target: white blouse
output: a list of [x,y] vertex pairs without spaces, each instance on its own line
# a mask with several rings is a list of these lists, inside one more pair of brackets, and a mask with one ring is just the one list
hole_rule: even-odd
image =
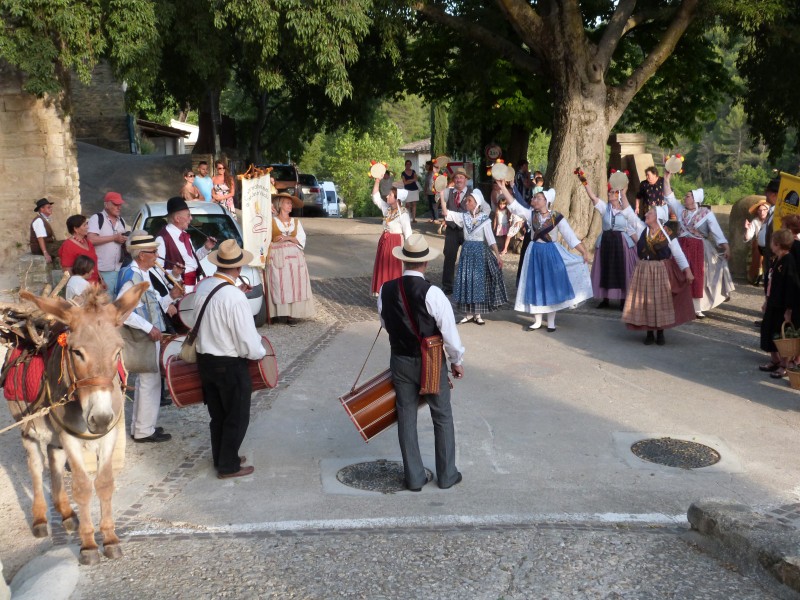
[[412,233],[410,219],[408,213],[404,207],[399,206],[397,210],[389,217],[391,210],[388,204],[382,198],[380,194],[376,192],[372,196],[373,203],[380,209],[384,217],[383,226],[385,232],[396,234],[402,234],[405,241]]
[[[648,227],[636,214],[629,205],[622,213],[626,218],[631,226],[634,227],[637,237],[641,236]],[[673,257],[681,270],[683,270],[689,267],[688,262],[677,239],[674,238],[669,241],[669,247]]]
[[[709,214],[705,218],[701,220],[700,225],[696,227],[697,231],[705,238],[713,237],[716,245],[727,244],[727,240],[722,231],[714,214],[709,210]],[[696,238],[696,236],[689,232],[684,225],[684,214],[691,213],[695,211],[688,211],[681,203],[676,200],[674,193],[664,197],[671,210],[675,212],[680,228],[679,237],[691,237]],[[688,218],[692,218],[692,214],[688,214]]]
[[[566,218],[562,218],[553,231],[558,231],[564,241],[572,248],[576,247],[581,242],[575,234],[568,222]],[[531,228],[532,236],[534,231],[533,220],[536,211],[525,207],[515,200],[512,200],[508,206],[509,210],[514,214],[524,218]],[[546,243],[546,240],[537,240],[538,243]]]
[[492,231],[491,219],[482,213],[476,218],[479,220],[483,218],[482,222],[476,225],[475,220],[469,213],[462,213],[453,211],[449,211],[444,219],[452,222],[460,228],[464,229],[464,241],[485,241],[489,246],[496,245],[496,239]]
[[[295,227],[295,219],[290,217],[288,224],[284,224],[280,219],[276,218],[274,219],[281,234],[285,236],[289,236]],[[297,221],[297,226],[295,234],[298,243],[297,244],[300,249],[304,249],[306,242],[306,235],[300,221]]]

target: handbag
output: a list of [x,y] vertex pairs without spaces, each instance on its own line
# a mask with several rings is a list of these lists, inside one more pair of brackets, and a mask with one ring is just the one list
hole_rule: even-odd
[[404,307],[415,334],[419,341],[421,353],[420,395],[431,394],[435,395],[440,393],[440,382],[442,365],[443,345],[443,339],[441,335],[437,335],[425,337],[421,336],[415,320],[410,309],[402,279],[401,277],[399,284]]
[[126,368],[129,372],[136,373],[154,373],[159,371],[159,362],[155,347],[156,342],[150,339],[149,335],[141,330],[127,326],[123,326],[119,332],[124,342],[123,353],[123,360]]
[[197,362],[196,339],[202,318],[209,301],[216,292],[226,285],[231,285],[226,281],[224,281],[212,290],[206,298],[201,308],[193,328],[188,333],[180,349],[179,356],[185,362],[193,364]]

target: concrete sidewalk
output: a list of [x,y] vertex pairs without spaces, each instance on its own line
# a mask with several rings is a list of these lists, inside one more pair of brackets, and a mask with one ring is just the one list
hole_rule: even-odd
[[[798,393],[756,371],[763,358],[752,324],[762,297],[759,290],[744,285],[731,302],[710,313],[708,319],[667,332],[667,346],[643,346],[641,334],[626,331],[616,311],[587,307],[559,313],[555,333],[525,331],[530,318],[510,311],[491,313],[484,327],[469,324],[459,327],[466,349],[465,378],[457,382],[453,397],[459,466],[465,481],[447,492],[429,484],[421,493],[382,494],[357,490],[339,483],[337,472],[346,465],[379,459],[400,460],[394,428],[365,445],[337,400],[352,384],[379,328],[368,277],[380,228],[376,220],[307,219],[309,266],[319,310],[317,317],[294,328],[276,325],[264,330],[277,349],[282,379],[278,388],[256,394],[250,428],[242,451],[257,469],[253,477],[220,482],[210,464],[205,407],[163,410],[162,422],[176,439],[153,448],[129,444],[126,469],[119,475],[115,507],[128,558],[80,573],[77,597],[89,599],[151,567],[148,560],[169,550],[185,558],[159,569],[161,590],[182,598],[183,560],[201,570],[201,556],[216,549],[232,573],[227,582],[248,598],[247,587],[235,587],[246,574],[229,562],[247,545],[258,556],[289,571],[301,560],[327,574],[333,590],[371,597],[413,596],[407,583],[377,589],[352,579],[353,570],[328,564],[340,548],[349,556],[362,543],[381,556],[383,543],[449,557],[459,549],[434,532],[445,531],[463,545],[465,559],[457,568],[467,576],[502,541],[509,543],[510,570],[519,575],[524,555],[538,544],[553,549],[564,543],[601,555],[616,565],[590,590],[645,598],[626,585],[623,565],[639,552],[655,552],[667,538],[674,554],[673,579],[702,576],[691,565],[724,571],[725,566],[675,546],[689,530],[687,511],[692,504],[724,499],[763,511],[797,502],[800,464],[788,458],[799,428]],[[636,457],[629,446],[642,438],[668,437],[696,441],[717,450],[723,459],[714,466],[691,470],[661,466]],[[491,578],[505,569],[499,564],[474,595],[463,589],[460,597],[537,597],[569,597],[567,567],[549,584],[535,577],[513,589]],[[77,544],[54,524],[52,540],[12,549],[1,531],[2,561],[16,571],[22,557],[40,553],[52,545]],[[732,580],[707,597],[754,598],[783,593],[728,572]],[[27,534],[28,494],[0,495],[8,509],[2,519],[21,541]],[[2,483],[24,488],[28,479],[23,459],[5,438],[0,443],[9,453],[0,463]],[[287,576],[285,588],[267,589],[265,596],[331,597],[315,586]],[[427,408],[419,414],[422,456],[433,471],[433,435]],[[387,368],[388,339],[382,333],[361,381]],[[283,547],[280,536],[323,535],[318,545]],[[256,570],[252,576],[255,589],[277,575]],[[596,545],[581,546],[580,530],[594,531]],[[619,533],[632,530],[643,532],[636,543]],[[505,272],[513,296],[513,257]],[[454,597],[434,585],[431,597]],[[354,559],[353,564],[369,570],[369,560]],[[128,598],[151,589],[136,585]],[[676,582],[672,597],[686,597]],[[589,578],[588,571],[577,569],[573,576]],[[432,245],[442,245],[440,236],[430,235]],[[382,573],[383,577],[401,577],[399,571]],[[275,556],[263,546],[284,549]],[[214,596],[210,580],[203,593]],[[339,543],[326,532],[340,532]],[[701,589],[697,579],[686,589]]]

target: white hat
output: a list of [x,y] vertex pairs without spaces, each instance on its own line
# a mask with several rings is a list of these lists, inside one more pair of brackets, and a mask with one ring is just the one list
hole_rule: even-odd
[[401,188],[395,188],[395,192],[398,202],[405,202],[408,196],[408,190]]
[[691,192],[693,196],[695,203],[699,205],[703,204],[704,196],[704,191],[701,187],[697,189],[693,189]]
[[665,205],[661,206],[654,206],[656,213],[659,223],[666,223],[669,219],[669,210],[668,206]]
[[556,191],[552,188],[542,191],[546,199],[548,209],[552,207],[556,197]]
[[483,204],[485,204],[485,200],[482,193],[479,189],[472,189],[466,197],[472,196],[474,199],[478,208]]

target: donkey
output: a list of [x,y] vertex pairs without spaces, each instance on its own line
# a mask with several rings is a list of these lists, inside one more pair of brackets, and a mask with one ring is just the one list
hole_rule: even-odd
[[[55,408],[48,415],[32,420],[23,426],[22,441],[27,452],[33,487],[32,530],[35,537],[47,537],[47,506],[44,495],[41,444],[46,445],[51,478],[51,493],[55,507],[61,515],[65,531],[74,532],[77,519],[63,485],[65,459],[69,460],[72,476],[72,493],[79,510],[79,534],[81,538],[80,565],[98,564],[100,559],[91,512],[92,484],[99,498],[101,511],[100,530],[103,536],[103,554],[112,559],[122,556],[112,514],[112,495],[114,488],[112,457],[117,437],[116,425],[124,415],[123,381],[119,371],[123,342],[118,329],[136,306],[149,284],[145,282],[136,285],[112,304],[101,290],[89,290],[82,305],[77,306],[60,298],[36,297],[25,291],[20,296],[34,303],[43,311],[67,326],[67,333],[61,334],[46,364],[42,395],[46,406],[65,398],[66,403]],[[83,448],[96,451],[98,464],[94,483],[89,477],[83,462]],[[12,414],[17,421],[25,415],[25,409],[9,401]]]

